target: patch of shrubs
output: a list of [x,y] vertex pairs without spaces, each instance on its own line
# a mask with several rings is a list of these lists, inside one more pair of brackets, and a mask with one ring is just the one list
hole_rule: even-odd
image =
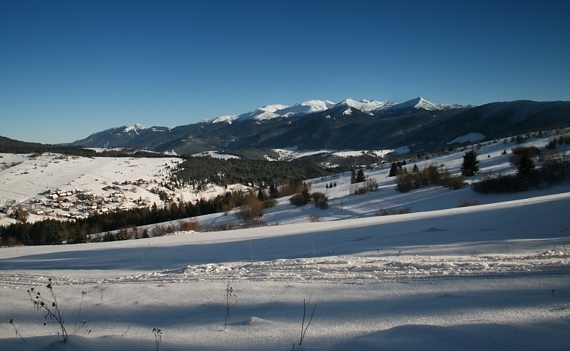
[[479,201],[475,199],[476,200],[471,200],[463,199],[458,206],[459,207],[466,207],[480,205],[480,203]]
[[174,228],[172,226],[168,225],[156,225],[152,230],[152,236],[155,237],[160,237],[174,232]]
[[258,218],[255,218],[255,219],[245,222],[244,223],[242,227],[242,228],[246,229],[249,228],[253,228],[266,226],[266,222]]
[[557,138],[550,140],[546,146],[546,148],[551,150],[555,149],[557,145],[559,145],[570,144],[570,135],[562,135]]
[[322,209],[328,209],[328,197],[324,193],[320,192],[315,192],[310,194],[306,191],[293,195],[288,201],[293,205],[298,206],[303,206],[311,202],[314,203],[317,208]]
[[309,199],[302,194],[301,193],[297,193],[290,198],[289,201],[292,205],[299,206],[303,206],[307,204]]
[[273,208],[273,207],[277,206],[277,200],[273,198],[272,198],[264,201],[263,204],[265,209],[269,208]]
[[519,172],[512,174],[502,175],[502,174],[486,176],[480,180],[472,184],[472,189],[479,193],[511,193],[523,191],[530,189],[540,189],[547,188],[565,182],[570,181],[570,161],[563,159],[547,159],[541,167],[536,168],[529,172]]
[[515,166],[519,166],[520,165],[520,161],[525,154],[530,157],[533,158],[539,155],[540,155],[540,151],[537,147],[533,146],[527,147],[519,146],[518,146],[511,149],[512,153],[512,155],[509,159],[510,163]]
[[312,200],[316,207],[320,209],[328,209],[328,199],[326,195],[324,193],[320,192],[315,192],[311,194],[311,196]]
[[309,217],[309,221],[312,222],[321,222],[322,220],[321,218],[314,214],[311,214]]
[[448,171],[443,169],[440,170],[436,165],[430,165],[420,171],[398,175],[396,181],[397,186],[396,187],[399,192],[407,192],[413,189],[416,189],[424,186],[433,185],[433,184],[443,186],[455,190],[463,187],[464,183],[463,176],[459,175],[455,176]]
[[130,236],[126,228],[123,228],[121,229],[115,233],[115,239],[119,241],[130,239]]
[[181,231],[192,231],[197,232],[201,231],[200,224],[197,220],[180,220],[178,223],[180,232]]
[[301,192],[294,195],[290,198],[289,202],[294,205],[297,206],[301,206],[305,205],[310,202],[311,198],[310,191],[310,184],[309,184],[304,183]]
[[411,213],[412,211],[408,206],[401,208],[392,208],[390,209],[382,208],[378,211],[378,215],[383,216],[391,215],[404,214]]
[[104,242],[108,242],[115,241],[116,239],[115,235],[111,232],[107,232],[103,237],[102,239]]
[[374,192],[378,190],[378,184],[376,180],[372,178],[370,178],[366,180],[366,181],[358,183],[354,183],[350,185],[350,189],[349,190],[350,194],[361,195],[362,195],[368,192]]
[[265,209],[264,202],[257,197],[251,194],[246,197],[236,213],[236,216],[240,219],[244,220],[246,222],[259,218],[263,215],[263,210]]

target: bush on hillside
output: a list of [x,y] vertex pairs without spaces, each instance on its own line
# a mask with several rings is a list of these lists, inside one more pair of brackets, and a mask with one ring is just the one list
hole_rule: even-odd
[[196,220],[181,220],[178,222],[179,230],[182,231],[190,231],[199,232],[200,230],[200,223]]
[[411,213],[412,211],[408,206],[401,208],[392,208],[390,209],[382,208],[378,211],[377,215],[382,216],[392,215],[403,214]]
[[250,193],[244,200],[238,211],[236,212],[236,216],[241,219],[247,222],[261,217],[263,215],[264,205],[262,201],[256,196]]
[[307,204],[308,203],[308,199],[303,195],[301,193],[297,193],[290,198],[289,201],[292,205],[298,206],[302,206]]
[[479,205],[480,203],[479,201],[475,199],[476,200],[470,200],[464,199],[459,203],[458,207],[466,207]]
[[378,190],[378,184],[376,180],[372,178],[368,178],[365,182],[357,183],[352,183],[350,186],[349,190],[350,194],[361,195],[365,194],[368,192],[373,192]]
[[328,207],[328,199],[326,195],[324,193],[320,192],[315,192],[311,194],[312,200],[316,207],[320,209],[327,209]]
[[440,173],[440,177],[436,183],[442,186],[453,190],[457,190],[461,188],[465,185],[464,181],[464,177],[461,175],[453,175],[449,172],[447,171],[443,171]]
[[540,155],[540,150],[534,146],[530,147],[518,146],[511,149],[513,154],[509,157],[509,162],[513,165],[518,167],[520,164],[523,155],[525,155],[531,158],[535,157],[539,155]]
[[265,209],[270,208],[277,206],[277,200],[273,198],[272,198],[265,200],[263,203]]

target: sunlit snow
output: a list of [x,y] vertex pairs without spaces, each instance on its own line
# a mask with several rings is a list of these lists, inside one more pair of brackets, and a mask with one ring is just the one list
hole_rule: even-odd
[[485,139],[485,135],[484,135],[480,133],[469,133],[469,134],[462,136],[456,138],[448,143],[449,144],[459,143],[472,142],[477,142]]
[[[569,350],[568,326],[570,322],[570,215],[570,185],[505,195],[485,195],[474,193],[469,186],[455,191],[432,186],[401,194],[394,189],[394,178],[388,178],[389,166],[365,169],[365,175],[376,180],[380,190],[362,195],[350,195],[350,172],[308,181],[312,192],[319,191],[328,195],[330,208],[321,211],[312,205],[294,207],[284,198],[263,214],[264,227],[226,231],[179,232],[165,237],[91,244],[0,248],[0,317],[4,322],[0,330],[0,348],[8,350],[64,349],[73,350],[358,350]],[[131,175],[159,173],[161,159],[150,165],[152,159],[38,158],[36,169],[25,156],[2,154],[2,162],[24,161],[1,171],[0,197],[22,199],[45,189],[43,173],[50,172],[53,185],[87,186]],[[69,337],[66,346],[57,334],[58,326],[33,307],[26,290],[32,287],[47,295],[48,278],[52,279],[58,302],[62,308]],[[517,144],[487,142],[478,151],[482,172],[514,172],[514,168],[502,151]],[[458,150],[424,159],[407,159],[408,166],[442,165],[452,173],[458,173],[465,150]],[[239,221],[233,212],[207,215],[197,218],[204,227]],[[380,216],[381,209],[396,211],[408,207],[411,213]],[[228,323],[224,329],[227,301],[226,290],[232,286]],[[301,326],[306,327],[314,307],[315,313],[299,347]],[[548,138],[532,139],[527,144],[543,148]],[[458,207],[463,200],[480,202],[477,206]],[[161,340],[158,344],[151,329],[161,328]]]

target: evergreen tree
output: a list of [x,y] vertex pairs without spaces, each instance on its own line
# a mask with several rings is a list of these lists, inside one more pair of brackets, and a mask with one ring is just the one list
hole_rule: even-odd
[[364,182],[366,180],[364,174],[363,170],[361,169],[359,169],[359,170],[356,177],[355,182],[357,183]]
[[531,157],[528,153],[523,153],[520,160],[519,165],[517,168],[517,173],[520,179],[518,180],[520,181],[519,186],[521,191],[524,191],[528,189],[528,183],[529,177],[535,168],[534,162]]
[[260,201],[264,201],[267,200],[267,197],[264,191],[260,188],[259,188],[258,192],[257,197]]
[[181,218],[179,212],[179,207],[176,202],[172,202],[170,206],[170,219],[172,220],[176,219]]
[[276,184],[271,184],[269,188],[269,194],[270,198],[277,198],[279,197],[279,193],[278,188],[274,185]]
[[388,177],[393,177],[397,175],[398,173],[398,166],[394,161],[391,165],[391,166]]
[[479,170],[479,165],[478,167],[479,162],[477,159],[477,155],[475,151],[471,150],[465,154],[463,158],[463,162],[461,168],[461,172],[463,176],[472,176],[476,174]]
[[534,162],[530,156],[526,153],[524,153],[521,158],[520,161],[517,171],[520,176],[524,176],[527,177],[534,171],[535,167]]

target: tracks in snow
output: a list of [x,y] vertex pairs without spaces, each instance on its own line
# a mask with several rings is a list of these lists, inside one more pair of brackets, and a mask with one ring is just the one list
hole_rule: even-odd
[[540,274],[570,274],[570,254],[557,251],[548,251],[540,254],[524,255],[461,256],[396,256],[382,257],[360,256],[344,256],[292,259],[283,259],[271,261],[218,263],[185,266],[178,269],[111,277],[75,277],[71,275],[54,276],[13,273],[4,272],[0,274],[0,286],[9,287],[33,286],[46,284],[50,277],[56,285],[139,283],[185,283],[195,281],[225,281],[231,276],[231,280],[242,281],[323,282],[328,283],[376,283],[387,280],[393,281],[425,278],[436,279],[455,277],[471,277]]

